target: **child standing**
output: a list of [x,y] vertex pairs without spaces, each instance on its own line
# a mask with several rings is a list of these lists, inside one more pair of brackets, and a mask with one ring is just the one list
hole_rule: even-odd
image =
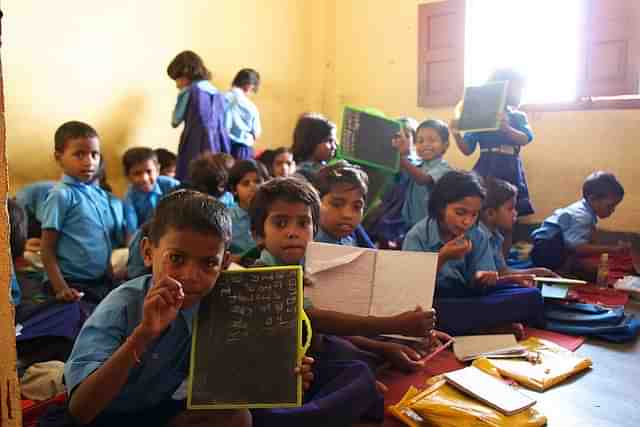
[[471,173],[452,171],[442,177],[434,187],[428,206],[428,216],[413,227],[407,235],[403,245],[404,250],[431,252],[439,252],[434,306],[438,312],[438,327],[448,333],[456,335],[487,331],[498,326],[520,335],[523,329],[521,324],[511,322],[538,321],[542,315],[542,298],[538,289],[507,286],[497,286],[498,275],[487,236],[476,226],[485,196],[485,191],[479,179]]
[[[151,223],[149,235],[142,243],[145,264],[152,269],[152,275],[143,276],[122,285],[112,292],[87,321],[80,333],[65,367],[65,381],[68,392],[69,412],[76,422],[93,426],[132,425],[172,425],[251,426],[251,417],[248,410],[186,411],[184,396],[179,387],[187,379],[193,317],[200,300],[210,292],[229,259],[227,249],[230,238],[230,220],[223,206],[211,197],[197,192],[183,190],[172,193],[161,201]],[[302,375],[305,389],[313,377],[310,371],[311,358],[304,358],[296,372]]]
[[159,164],[156,155],[152,149],[144,147],[135,147],[126,151],[123,157],[124,173],[131,184],[125,196],[125,203],[127,214],[127,225],[130,230],[135,230],[150,218],[161,197],[175,187],[179,185],[179,181],[167,176],[159,176]]
[[335,156],[337,147],[336,134],[336,126],[320,114],[312,113],[308,113],[301,116],[298,120],[294,130],[292,151],[294,159],[297,165],[297,172],[306,178],[312,180],[315,173]]
[[257,93],[260,85],[260,76],[258,72],[249,68],[238,71],[233,81],[231,90],[225,94],[226,103],[225,120],[225,127],[229,135],[231,142],[231,153],[234,158],[238,160],[250,159],[254,157],[254,151],[253,147],[261,135],[261,125],[259,112],[256,106],[249,98],[250,93]]
[[28,230],[27,234],[29,238],[39,238],[41,233],[41,225],[40,221],[41,209],[45,201],[50,190],[56,185],[56,181],[40,181],[26,186],[16,193],[16,200],[19,205],[25,209],[28,217]]
[[200,56],[191,51],[183,51],[174,58],[167,68],[167,72],[170,78],[174,80],[179,91],[177,102],[173,113],[172,124],[174,128],[178,126],[184,121],[185,124],[181,135],[177,158],[176,175],[177,180],[186,180],[188,172],[188,166],[191,160],[204,151],[231,153],[228,135],[224,125],[224,118],[225,104],[224,97],[210,82],[211,75]]
[[256,246],[250,230],[250,221],[248,211],[250,205],[256,193],[258,186],[264,181],[265,177],[263,171],[254,160],[242,160],[236,162],[229,174],[229,181],[228,185],[235,198],[237,204],[230,209],[230,214],[232,221],[232,237],[230,250],[233,255],[240,255]]
[[351,246],[356,246],[368,248],[375,248],[361,224],[368,190],[368,178],[365,172],[359,168],[341,160],[329,166],[326,166],[319,170],[315,178],[314,183],[321,199],[319,228],[313,240],[320,242]]
[[624,199],[624,188],[613,174],[601,171],[597,171],[588,176],[583,185],[582,192],[584,198],[567,207],[557,210],[543,222],[541,226],[532,233],[534,244],[531,254],[531,258],[536,266],[545,267],[555,270],[564,266],[563,270],[575,270],[591,275],[596,272],[594,266],[583,261],[586,256],[599,255],[605,253],[620,253],[628,250],[629,245],[622,243],[615,245],[601,245],[593,243],[593,234],[596,228],[598,218],[607,218],[613,214],[618,204]]
[[71,121],[59,127],[55,134],[55,159],[64,171],[63,180],[50,191],[42,210],[42,258],[48,281],[57,299],[64,301],[76,301],[82,296],[81,291],[86,294],[85,300],[96,303],[110,290],[112,274],[110,260],[112,249],[112,236],[123,226],[115,221],[107,193],[98,186],[95,177],[99,170],[101,154],[98,133],[90,126],[81,122]]
[[159,148],[154,150],[160,166],[159,174],[162,176],[167,176],[175,179],[177,157],[174,153],[166,149],[162,148]]

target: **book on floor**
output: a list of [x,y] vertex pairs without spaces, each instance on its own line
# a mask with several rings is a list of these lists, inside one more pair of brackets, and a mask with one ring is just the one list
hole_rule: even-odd
[[484,335],[462,336],[456,337],[453,345],[456,358],[461,361],[468,361],[483,357],[521,357],[526,355],[527,351],[524,347],[518,344],[513,334],[498,334],[496,335]]

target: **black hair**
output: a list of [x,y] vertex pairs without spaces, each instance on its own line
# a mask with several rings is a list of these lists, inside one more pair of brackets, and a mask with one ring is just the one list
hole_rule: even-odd
[[402,128],[407,130],[411,133],[412,137],[412,141],[415,143],[418,124],[416,120],[410,117],[402,117],[396,120],[401,123]]
[[483,202],[486,196],[486,192],[479,177],[475,173],[471,172],[453,170],[445,174],[435,185],[431,193],[428,205],[428,213],[431,218],[441,220],[441,214],[446,208],[448,204],[456,202],[468,197],[479,197]]
[[330,165],[322,168],[316,173],[314,180],[314,185],[318,191],[321,198],[332,191],[334,187],[340,184],[344,184],[348,185],[352,188],[360,190],[366,200],[368,189],[368,175],[361,169],[357,166],[351,164],[344,160],[340,160]]
[[253,160],[241,160],[236,162],[231,170],[229,171],[228,186],[229,191],[234,194],[236,193],[236,187],[246,174],[253,172],[255,172],[260,180],[265,180],[267,177],[264,166]]
[[261,154],[257,159],[268,169],[270,175],[274,177],[274,163],[276,159],[279,155],[287,153],[292,154],[291,150],[287,147],[279,147],[275,149],[270,149],[264,150]]
[[12,258],[15,259],[22,256],[25,250],[27,238],[27,214],[24,208],[16,202],[15,198],[9,198],[7,201],[7,205],[9,217],[10,229],[10,246]]
[[292,150],[295,162],[301,162],[309,160],[312,156],[315,150],[316,146],[327,140],[330,137],[336,126],[322,115],[314,113],[309,113],[301,116],[298,120],[294,129]]
[[218,201],[213,197],[197,191],[187,190],[178,190],[167,195],[160,200],[151,219],[148,236],[151,242],[157,247],[160,241],[170,228],[185,231],[192,231],[204,234],[212,235],[221,239],[227,248],[231,239],[231,220],[227,211],[223,204]]
[[171,79],[176,80],[179,78],[186,78],[191,81],[210,80],[211,74],[205,65],[201,57],[194,52],[189,50],[180,53],[173,59],[167,68],[167,73]]
[[235,87],[241,88],[247,85],[253,85],[255,89],[253,90],[257,93],[260,83],[260,75],[256,70],[248,68],[240,70],[233,79],[232,86]]
[[154,151],[161,170],[175,166],[177,161],[177,156],[172,152],[164,148],[158,148],[154,150]]
[[624,196],[625,192],[623,187],[614,174],[603,171],[596,171],[589,175],[584,182],[582,187],[583,197],[586,199],[590,198],[601,199],[613,196],[622,200]]
[[211,152],[204,152],[190,162],[188,170],[189,172],[189,181],[193,188],[204,193],[211,195],[216,198],[222,196],[224,189],[221,193],[220,188],[225,188],[227,183],[228,177],[227,171],[215,155]]
[[272,205],[277,201],[283,201],[287,203],[302,203],[310,208],[312,217],[314,236],[317,231],[319,222],[320,210],[320,199],[316,189],[306,181],[302,179],[294,177],[278,177],[270,180],[260,186],[249,208],[249,214],[251,225],[251,231],[259,238],[264,238],[264,225],[270,211]]
[[128,176],[130,171],[134,166],[138,164],[150,160],[154,161],[159,167],[157,156],[153,149],[146,147],[135,147],[127,150],[124,154],[122,158],[125,175]]
[[56,131],[54,137],[54,148],[56,152],[63,152],[67,141],[71,139],[82,138],[98,138],[98,133],[94,128],[84,122],[76,121],[70,121],[61,125]]
[[429,119],[424,121],[417,127],[416,134],[422,129],[428,128],[433,129],[437,132],[443,144],[448,145],[449,143],[449,129],[446,123],[440,120],[433,119]]
[[493,177],[487,177],[484,179],[484,183],[486,190],[486,196],[483,203],[483,210],[490,209],[498,209],[510,200],[511,200],[517,196],[518,192],[517,188],[509,182]]
[[[231,154],[219,152],[214,154],[214,156],[217,162],[229,173],[231,169],[235,163],[235,159]],[[233,165],[230,167],[228,167],[228,163],[229,164]]]

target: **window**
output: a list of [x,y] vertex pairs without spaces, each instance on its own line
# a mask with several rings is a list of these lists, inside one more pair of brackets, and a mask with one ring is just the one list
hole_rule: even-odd
[[522,101],[532,109],[640,108],[638,60],[640,56],[640,32],[634,28],[640,26],[640,2],[636,0],[451,0],[419,5],[419,106],[453,105],[460,98],[463,86],[482,84],[494,68],[509,66],[522,71],[529,78]]

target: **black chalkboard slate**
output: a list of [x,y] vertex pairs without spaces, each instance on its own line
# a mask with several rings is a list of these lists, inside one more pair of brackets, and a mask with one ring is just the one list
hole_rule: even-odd
[[400,159],[398,151],[391,144],[393,136],[400,131],[401,127],[400,123],[396,121],[375,113],[347,106],[344,110],[338,157],[355,163],[361,164],[395,173],[399,170]]
[[267,408],[275,407],[295,407],[301,405],[301,380],[293,371],[305,350],[301,348],[302,326],[302,271],[300,266],[286,267],[269,267],[223,272],[211,293],[201,301],[194,325],[187,404],[188,409]]
[[504,111],[505,107],[507,86],[507,82],[498,81],[500,82],[491,82],[481,86],[473,86],[465,88],[462,109],[458,125],[460,131],[470,132],[495,131],[500,127],[500,123],[498,115]]

